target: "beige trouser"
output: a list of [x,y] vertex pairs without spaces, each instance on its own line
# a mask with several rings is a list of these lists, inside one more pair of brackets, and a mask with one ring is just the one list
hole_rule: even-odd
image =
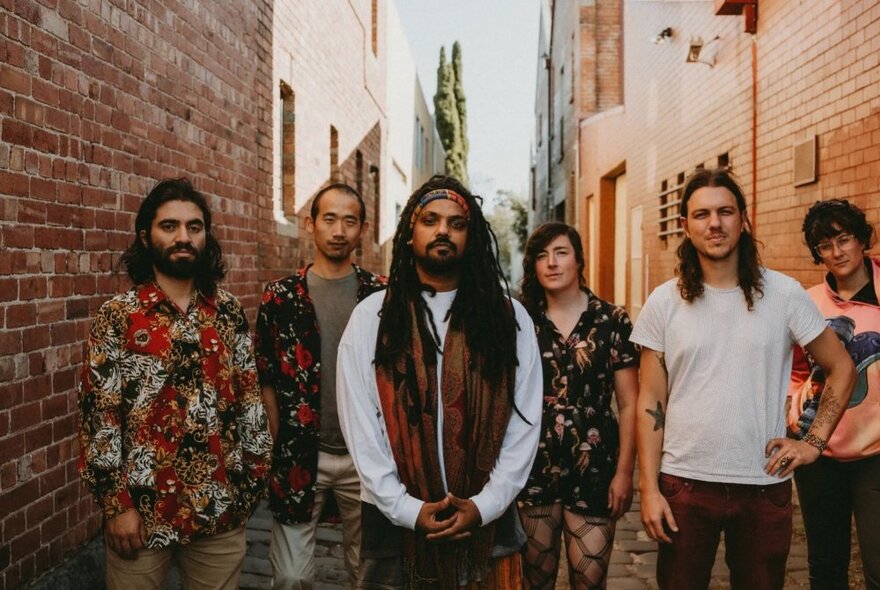
[[106,580],[108,590],[159,590],[165,588],[167,573],[170,567],[172,557],[176,557],[179,565],[184,590],[237,590],[246,548],[246,529],[242,527],[231,531],[197,539],[186,545],[174,545],[160,549],[141,549],[134,560],[124,559],[107,547],[107,563]]
[[350,455],[337,455],[320,452],[318,462],[317,487],[311,522],[289,525],[273,521],[271,545],[269,556],[273,571],[273,588],[277,590],[310,590],[313,586],[315,575],[315,544],[317,524],[329,491],[334,492],[343,522],[343,544],[345,563],[350,582],[354,580],[358,562],[361,536],[360,503],[360,486],[356,470]]

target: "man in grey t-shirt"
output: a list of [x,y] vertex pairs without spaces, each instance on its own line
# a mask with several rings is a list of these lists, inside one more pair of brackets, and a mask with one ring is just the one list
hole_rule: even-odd
[[345,564],[352,580],[357,566],[360,541],[360,487],[357,473],[341,434],[336,407],[336,356],[341,335],[357,302],[384,286],[384,280],[352,264],[352,254],[367,230],[365,205],[359,193],[347,184],[333,184],[316,193],[305,228],[314,238],[316,251],[314,263],[283,279],[267,284],[257,318],[257,361],[265,406],[275,443],[268,501],[274,518],[270,554],[275,588],[290,589],[311,588],[315,577],[314,554],[317,523],[329,492],[334,494],[342,517]]
[[[782,590],[791,536],[791,471],[818,458],[848,402],[855,376],[853,363],[802,287],[788,276],[763,268],[749,227],[743,191],[726,170],[698,170],[686,183],[680,209],[685,238],[678,250],[679,276],[658,287],[648,299],[636,323],[630,340],[642,346],[637,432],[642,520],[648,535],[660,542],[657,571],[660,589],[707,589],[720,536],[723,531],[732,589]],[[826,372],[828,384],[809,434],[799,441],[785,437],[785,404],[794,341],[803,347]]]

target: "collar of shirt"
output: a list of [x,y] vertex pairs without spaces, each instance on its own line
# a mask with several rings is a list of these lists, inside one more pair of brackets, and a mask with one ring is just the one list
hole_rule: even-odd
[[[154,282],[150,281],[139,286],[137,294],[138,299],[144,309],[145,313],[150,311],[157,306],[163,303],[167,303],[173,310],[177,308],[170,302],[162,289]],[[215,310],[217,310],[216,297],[203,295],[200,291],[196,291],[194,295],[194,300],[199,304],[204,304]]]

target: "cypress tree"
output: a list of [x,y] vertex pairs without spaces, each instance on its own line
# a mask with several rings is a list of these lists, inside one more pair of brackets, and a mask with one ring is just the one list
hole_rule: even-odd
[[466,101],[463,89],[463,84],[461,50],[459,42],[455,40],[452,50],[452,66],[454,77],[454,90],[459,122],[459,137],[460,161],[462,162],[463,176],[463,182],[467,184],[467,178],[468,174],[467,169],[469,146],[467,131],[467,116]]
[[456,177],[464,184],[468,185],[466,161],[461,158],[463,154],[462,145],[461,121],[458,111],[458,105],[455,86],[456,82],[453,64],[446,61],[445,47],[441,47],[440,54],[440,61],[437,72],[437,89],[434,96],[435,118],[438,133],[446,153],[446,174]]

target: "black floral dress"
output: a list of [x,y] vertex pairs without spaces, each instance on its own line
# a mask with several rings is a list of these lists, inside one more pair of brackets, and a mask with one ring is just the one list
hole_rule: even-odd
[[587,516],[609,517],[608,490],[615,473],[619,449],[619,426],[612,407],[615,371],[639,365],[639,348],[629,341],[632,325],[624,309],[600,299],[585,288],[588,298],[586,308],[568,338],[562,336],[544,312],[534,319],[542,360],[544,379],[544,405],[540,439],[536,458],[526,484],[518,499],[526,505],[536,506],[562,502],[565,508]]

